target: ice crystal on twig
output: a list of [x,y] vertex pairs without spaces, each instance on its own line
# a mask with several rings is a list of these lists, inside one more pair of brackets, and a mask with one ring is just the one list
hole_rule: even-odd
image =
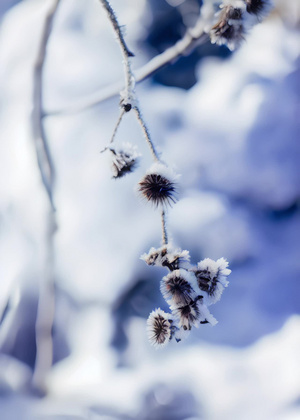
[[112,154],[112,166],[113,178],[120,178],[127,174],[131,172],[136,168],[138,161],[139,154],[137,153],[136,148],[128,143],[123,145],[122,149],[117,150],[113,148],[109,149]]
[[213,304],[220,300],[224,287],[227,287],[229,282],[228,282],[227,278],[231,271],[228,267],[228,262],[223,258],[221,258],[216,261],[207,258],[202,261],[198,263],[197,268],[192,269],[196,276],[199,288],[206,293],[206,300],[207,304]]
[[167,267],[171,271],[176,270],[184,266],[189,264],[190,256],[188,250],[184,250],[176,249],[174,251],[170,245],[165,245],[157,249],[153,247],[150,250],[147,255],[146,253],[141,256],[141,259],[145,261],[148,265],[155,266]]
[[186,305],[192,302],[198,296],[200,291],[198,287],[196,279],[194,274],[183,269],[179,269],[173,271],[163,278],[161,282],[161,292],[166,301],[171,305],[182,306]]
[[173,322],[172,315],[165,312],[159,308],[150,313],[149,317],[147,321],[147,328],[148,338],[151,344],[156,347],[162,347],[166,345],[169,341],[174,330],[172,327]]
[[163,206],[170,205],[177,201],[176,196],[176,177],[174,173],[165,165],[159,162],[155,162],[151,167],[146,174],[138,184],[138,190],[146,200],[150,202],[156,206]]
[[245,3],[240,0],[228,0],[223,2],[221,6],[221,11],[217,15],[217,20],[216,24],[212,28],[210,34],[211,38],[211,42],[220,45],[226,45],[231,50],[236,49],[240,44],[244,38],[244,33],[245,31],[243,23],[243,15],[246,8]]

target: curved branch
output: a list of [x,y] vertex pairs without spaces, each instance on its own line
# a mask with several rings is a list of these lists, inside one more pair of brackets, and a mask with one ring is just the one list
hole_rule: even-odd
[[39,47],[36,61],[34,65],[34,75],[33,98],[33,107],[31,116],[33,140],[35,145],[38,164],[44,186],[46,190],[51,206],[52,210],[55,210],[53,198],[54,169],[42,121],[43,111],[42,77],[46,53],[46,49],[51,30],[54,17],[56,11],[60,0],[54,0],[53,4],[47,14],[41,36],[41,41]]
[[35,146],[38,164],[44,186],[48,196],[50,208],[47,223],[44,269],[40,279],[39,290],[39,296],[36,320],[36,357],[33,377],[32,380],[34,388],[39,392],[46,393],[45,385],[46,377],[52,365],[53,355],[53,347],[52,332],[55,310],[55,288],[53,265],[54,267],[54,234],[57,228],[56,224],[55,211],[53,200],[54,168],[50,153],[46,136],[43,125],[43,73],[48,42],[51,32],[53,22],[60,0],[54,0],[46,16],[41,36],[40,44],[37,52],[37,56],[33,71],[34,80],[33,89],[33,106],[31,118],[32,128],[32,133]]
[[[200,17],[195,26],[187,31],[183,38],[174,45],[156,56],[143,66],[135,71],[135,82],[140,83],[167,65],[175,62],[182,56],[190,54],[197,46],[206,42],[208,38],[207,34],[204,30],[204,22],[200,15]],[[119,94],[121,90],[125,87],[121,82],[117,82],[110,85],[90,96],[67,108],[65,108],[49,111],[44,115],[46,116],[76,113],[97,105],[102,102]]]

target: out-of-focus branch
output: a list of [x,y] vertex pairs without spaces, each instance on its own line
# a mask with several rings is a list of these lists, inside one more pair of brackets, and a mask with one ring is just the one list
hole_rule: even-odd
[[44,269],[40,279],[39,301],[38,306],[36,324],[36,359],[33,380],[33,384],[34,388],[41,392],[46,392],[45,383],[46,377],[52,365],[53,353],[52,331],[55,307],[54,274],[54,234],[56,230],[56,226],[55,209],[53,199],[54,169],[43,125],[43,72],[46,55],[47,44],[50,36],[54,17],[61,0],[53,0],[44,22],[33,73],[34,78],[33,83],[33,106],[31,119],[32,125],[32,134],[35,146],[38,164],[42,179],[43,184],[47,193],[49,201],[49,213],[47,219]]
[[[205,23],[200,15],[196,25],[192,28],[188,29],[183,38],[174,45],[156,56],[143,66],[135,71],[135,84],[143,81],[167,65],[175,62],[182,56],[190,54],[194,48],[204,43],[208,40],[208,35],[204,30]],[[117,82],[110,85],[89,97],[82,100],[65,109],[51,110],[45,113],[45,116],[76,113],[94,106],[106,100],[119,94],[121,90],[125,87],[121,82]],[[102,3],[105,0],[101,0]]]
[[43,31],[41,35],[41,39],[34,68],[33,104],[32,114],[31,116],[33,137],[35,145],[38,163],[44,186],[46,190],[53,210],[55,210],[53,200],[53,193],[54,171],[53,165],[48,145],[43,126],[42,118],[43,114],[42,101],[42,77],[43,69],[46,53],[46,49],[51,30],[54,15],[60,1],[61,0],[54,0],[45,20]]

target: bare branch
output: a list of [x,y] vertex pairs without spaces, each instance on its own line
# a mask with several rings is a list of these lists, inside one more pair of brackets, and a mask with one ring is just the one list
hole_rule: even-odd
[[[135,83],[139,83],[146,79],[167,65],[176,62],[181,56],[190,54],[194,48],[206,42],[209,36],[204,31],[204,23],[200,15],[200,17],[195,26],[187,31],[183,38],[174,45],[152,59],[146,64],[139,69],[135,71]],[[45,116],[76,113],[94,106],[102,102],[119,94],[120,91],[125,88],[121,82],[117,82],[112,84],[97,92],[91,96],[80,101],[76,104],[64,109],[53,110],[48,111]]]
[[141,126],[144,136],[149,147],[153,158],[156,161],[160,161],[159,157],[156,151],[153,143],[151,139],[149,131],[143,118],[140,110],[138,106],[135,106],[133,109],[136,114],[137,118],[138,121]]
[[109,17],[110,22],[112,23],[114,30],[119,40],[123,53],[124,57],[133,57],[134,55],[128,48],[124,38],[122,32],[121,28],[118,22],[115,14],[113,10],[108,1],[109,0],[100,0],[100,1],[107,12]]
[[42,76],[46,53],[46,49],[51,30],[54,15],[60,1],[61,0],[54,0],[53,4],[49,10],[45,20],[45,22],[41,36],[41,41],[39,47],[36,61],[34,67],[33,106],[31,118],[33,138],[35,145],[38,163],[43,183],[48,195],[52,209],[55,210],[53,198],[54,169],[49,149],[42,122],[43,113],[42,80]]
[[131,103],[133,94],[134,86],[135,82],[131,67],[130,58],[134,56],[134,55],[129,49],[126,44],[125,40],[123,36],[121,28],[118,22],[115,14],[108,1],[109,0],[100,0],[101,4],[105,9],[108,15],[108,17],[112,25],[121,49],[123,55],[123,59],[125,70],[126,81],[123,101],[125,105]]
[[55,214],[51,209],[47,219],[47,226],[45,246],[45,252],[44,271],[40,279],[40,284],[38,306],[35,330],[36,334],[36,358],[32,382],[35,389],[42,393],[46,393],[46,377],[52,365],[53,357],[53,345],[52,332],[55,313],[55,285],[54,262],[54,235],[57,228]]
[[33,379],[32,379],[34,387],[40,392],[45,392],[45,382],[46,376],[52,365],[53,353],[52,331],[55,307],[54,274],[54,234],[56,230],[56,226],[55,209],[53,199],[54,169],[42,121],[43,111],[43,72],[48,41],[50,36],[54,17],[61,0],[54,0],[52,5],[49,10],[45,19],[33,73],[34,77],[33,94],[33,108],[31,117],[33,138],[36,150],[37,159],[43,183],[47,193],[49,200],[50,207],[47,219],[47,225],[45,251],[44,271],[41,276],[40,281],[39,299],[36,323],[36,345],[37,351]]

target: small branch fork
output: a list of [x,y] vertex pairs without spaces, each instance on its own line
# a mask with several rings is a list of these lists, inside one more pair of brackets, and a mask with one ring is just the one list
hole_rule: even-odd
[[61,0],[54,0],[49,10],[45,19],[33,72],[33,106],[31,118],[32,130],[32,135],[35,147],[38,164],[43,184],[46,191],[49,202],[49,209],[47,222],[44,271],[40,279],[40,285],[36,324],[36,359],[33,377],[33,385],[36,390],[43,393],[46,391],[45,384],[47,375],[52,365],[53,355],[52,329],[53,325],[55,308],[54,271],[54,235],[56,228],[55,208],[53,200],[53,191],[55,174],[47,140],[42,121],[43,113],[43,71],[45,62],[47,45],[51,33],[53,21]]
[[[153,158],[154,162],[160,162],[159,156],[155,149],[154,145],[151,139],[149,131],[141,112],[140,108],[136,99],[134,88],[135,86],[135,78],[131,68],[131,64],[130,59],[133,55],[127,46],[122,34],[121,29],[113,10],[107,0],[99,0],[106,11],[115,33],[123,55],[125,78],[125,91],[120,93],[121,97],[120,106],[121,104],[121,112],[115,127],[110,143],[113,142],[119,126],[125,113],[133,110],[141,127]],[[168,239],[166,225],[165,212],[163,209],[161,214],[162,226],[162,238],[163,244],[168,244]],[[152,72],[154,70],[151,68],[147,70]],[[103,151],[109,148],[107,146]],[[170,59],[169,55],[167,59]],[[186,49],[186,42],[185,47]]]
[[111,23],[122,52],[124,65],[125,81],[125,90],[120,93],[121,97],[120,106],[121,104],[121,111],[116,125],[110,142],[111,143],[113,142],[119,126],[125,113],[129,112],[133,109],[136,115],[138,121],[143,131],[146,140],[151,152],[152,156],[155,161],[159,161],[159,158],[152,141],[146,124],[144,120],[137,102],[134,89],[135,85],[135,78],[131,68],[130,58],[134,56],[127,46],[122,33],[121,29],[114,12],[109,3],[108,0],[99,0],[106,11],[109,19]]
[[[135,71],[135,83],[140,83],[167,65],[175,62],[182,56],[187,55],[192,52],[193,49],[200,45],[205,43],[209,38],[208,34],[204,31],[204,22],[201,15],[194,27],[187,30],[183,38],[174,45],[156,56],[143,66]],[[76,113],[95,106],[104,101],[119,94],[124,88],[124,86],[120,81],[112,84],[90,97],[85,99],[70,107],[65,109],[51,110],[44,114],[46,116]],[[122,35],[122,48],[125,63],[129,61],[124,56],[125,51],[129,51]],[[100,0],[102,4],[109,3],[105,0]],[[114,18],[114,28],[117,22],[116,18]],[[129,85],[128,78],[125,87]],[[122,34],[119,27],[118,34]],[[112,11],[110,5],[108,10]]]

